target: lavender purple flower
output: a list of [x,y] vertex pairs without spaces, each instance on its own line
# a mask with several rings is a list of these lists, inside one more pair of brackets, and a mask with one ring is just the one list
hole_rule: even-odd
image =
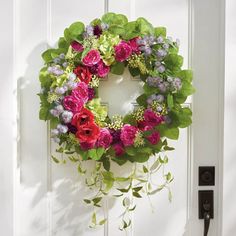
[[164,42],[162,41],[164,41],[162,36],[159,36],[157,39],[157,43],[160,44]]
[[159,65],[161,66],[157,67],[158,72],[163,73],[165,70],[165,66],[163,65]]
[[158,49],[157,53],[157,57],[162,58],[166,56],[167,54],[166,50],[162,49]]
[[63,72],[65,71],[61,70],[58,66],[51,66],[53,67],[48,67],[48,72],[51,74],[55,74],[53,75],[59,76],[65,73]]
[[67,133],[68,129],[68,127],[64,125],[60,124],[58,124],[57,127],[57,129],[61,135],[62,134]]
[[66,91],[67,90],[63,87],[56,87],[55,89],[55,93],[61,95],[65,93]]
[[62,117],[63,122],[67,124],[68,123],[70,123],[73,116],[73,113],[69,111],[65,111],[63,112],[61,117]]

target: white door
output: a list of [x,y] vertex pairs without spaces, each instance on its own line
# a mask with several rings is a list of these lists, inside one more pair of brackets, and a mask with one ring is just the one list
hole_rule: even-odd
[[[14,78],[17,82],[18,118],[18,129],[19,139],[17,147],[17,160],[13,161],[14,173],[14,219],[12,227],[16,236],[52,236],[103,235],[108,236],[128,235],[139,236],[143,235],[154,236],[179,236],[183,235],[196,236],[203,235],[203,222],[198,219],[198,189],[214,189],[214,219],[211,223],[209,235],[214,236],[221,236],[221,175],[223,114],[222,110],[223,98],[223,58],[223,15],[222,0],[127,0],[123,1],[111,0],[98,1],[90,0],[42,0],[38,1],[26,0],[14,0],[14,6],[10,5],[14,11]],[[47,125],[38,119],[39,100],[36,95],[39,91],[38,72],[43,63],[39,55],[49,46],[53,46],[58,38],[63,34],[63,29],[77,20],[88,23],[93,19],[102,15],[107,11],[122,13],[128,16],[130,20],[142,16],[148,19],[154,26],[167,26],[167,34],[181,41],[180,50],[185,59],[184,68],[192,67],[194,72],[194,82],[197,92],[192,99],[187,101],[186,105],[194,109],[194,123],[192,127],[181,131],[179,141],[170,143],[176,148],[175,152],[169,154],[170,159],[168,167],[174,176],[174,182],[170,185],[173,197],[171,204],[168,200],[168,191],[163,191],[151,198],[155,210],[153,213],[148,201],[144,199],[137,200],[137,207],[132,216],[133,224],[131,228],[125,232],[118,229],[121,211],[119,201],[108,201],[104,209],[104,214],[109,218],[105,226],[97,229],[88,229],[91,210],[85,207],[82,200],[86,193],[85,188],[77,172],[75,164],[58,165],[52,162],[50,156],[54,151],[55,146],[50,140]],[[198,169],[199,165],[211,165],[216,167],[216,183],[214,187],[198,187]],[[118,101],[112,99],[112,92],[103,97],[104,102],[110,101],[108,107],[116,107],[117,111],[111,108],[108,112],[126,112],[121,106],[127,99],[130,87],[138,88],[138,81],[132,81],[126,80],[127,86],[123,86],[125,96]],[[109,80],[102,83],[101,89],[111,90],[113,85]],[[13,235],[10,230],[5,232],[6,236]],[[131,92],[136,93],[137,89]]]

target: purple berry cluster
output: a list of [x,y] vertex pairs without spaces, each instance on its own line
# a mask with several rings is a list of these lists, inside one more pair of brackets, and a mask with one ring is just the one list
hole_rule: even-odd
[[161,93],[164,93],[168,91],[177,91],[181,89],[182,85],[181,79],[176,77],[177,78],[175,78],[168,76],[167,79],[164,79],[160,77],[151,77],[149,76],[146,81],[149,87],[154,87],[158,88]]

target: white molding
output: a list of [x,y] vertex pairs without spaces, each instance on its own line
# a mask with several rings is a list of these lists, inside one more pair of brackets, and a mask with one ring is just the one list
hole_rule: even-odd
[[224,164],[223,166],[224,160],[224,116],[225,116],[224,112],[225,108],[224,106],[225,94],[224,95],[225,87],[225,16],[226,0],[221,0],[220,3],[219,13],[220,23],[220,40],[219,51],[220,65],[218,69],[219,70],[219,74],[221,79],[219,80],[218,103],[219,108],[218,113],[219,122],[218,151],[218,167],[219,171],[217,176],[216,177],[218,180],[218,189],[215,190],[218,194],[218,225],[217,223],[218,229],[218,236],[224,235],[223,234],[223,182]]
[[[51,156],[52,152],[51,151],[52,147],[51,144],[50,125],[49,121],[47,121],[47,162],[46,160],[47,166],[46,168],[47,172],[47,226],[48,224],[47,231],[47,236],[52,236],[53,234],[53,216],[52,207],[53,203],[51,202],[53,201],[52,194],[52,165]],[[46,26],[47,28],[46,33],[47,31],[46,39],[47,45],[51,45],[52,41],[52,4],[51,0],[46,0],[47,2],[47,24]]]

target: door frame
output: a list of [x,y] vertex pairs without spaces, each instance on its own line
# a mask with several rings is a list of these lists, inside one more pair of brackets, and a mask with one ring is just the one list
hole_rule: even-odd
[[[211,5],[213,8],[204,11],[202,2],[198,0],[189,0],[190,27],[189,58],[190,66],[195,72],[195,77],[194,84],[197,89],[209,85],[206,81],[200,83],[196,78],[203,78],[207,75],[198,69],[201,65],[202,59],[200,55],[203,46],[202,35],[205,35],[206,30],[203,26],[202,22],[209,20],[209,10],[216,18],[218,15],[219,24],[218,41],[214,46],[219,48],[217,55],[220,57],[215,61],[215,54],[211,55],[214,63],[214,67],[218,69],[218,75],[216,78],[218,84],[216,93],[218,97],[217,101],[218,105],[217,121],[219,125],[219,130],[217,131],[218,137],[214,142],[218,144],[217,154],[212,163],[207,160],[200,150],[195,150],[193,145],[192,154],[193,157],[199,157],[192,160],[191,167],[192,179],[190,180],[191,184],[191,190],[190,203],[191,209],[189,221],[197,227],[203,227],[201,222],[197,219],[197,192],[199,188],[197,184],[198,175],[197,171],[199,165],[213,165],[217,164],[216,177],[216,186],[212,188],[219,193],[215,202],[216,215],[218,216],[213,225],[217,223],[217,235],[222,235],[223,190],[223,183],[224,175],[223,171],[224,157],[224,97],[224,93],[225,41],[225,0],[210,0],[204,1],[204,7]],[[0,54],[0,61],[5,62],[4,67],[4,71],[9,71],[4,80],[1,92],[4,101],[9,101],[11,105],[7,104],[7,116],[0,114],[0,128],[5,131],[8,126],[9,134],[1,140],[3,151],[5,157],[4,164],[0,168],[0,172],[3,176],[0,181],[2,188],[2,193],[0,197],[1,209],[4,209],[0,215],[1,220],[0,223],[2,231],[6,235],[10,236],[14,235],[14,212],[16,208],[14,201],[16,191],[15,187],[19,177],[19,169],[17,163],[18,156],[16,151],[19,146],[17,142],[17,136],[19,129],[18,122],[17,106],[19,97],[17,95],[17,76],[15,72],[15,63],[16,53],[15,55],[17,29],[16,14],[17,0],[4,1],[5,6],[0,9],[0,21],[4,30],[3,42],[1,45],[1,50],[6,49],[10,56],[6,58],[4,54]],[[194,118],[203,119],[203,115],[199,114],[199,106],[205,102],[198,91],[193,97],[193,106]],[[193,139],[199,138],[198,133],[198,128],[194,122],[192,127]],[[105,5],[108,10],[108,0],[106,1]],[[195,228],[192,228],[190,235],[194,232]],[[201,12],[201,17],[197,14]]]

